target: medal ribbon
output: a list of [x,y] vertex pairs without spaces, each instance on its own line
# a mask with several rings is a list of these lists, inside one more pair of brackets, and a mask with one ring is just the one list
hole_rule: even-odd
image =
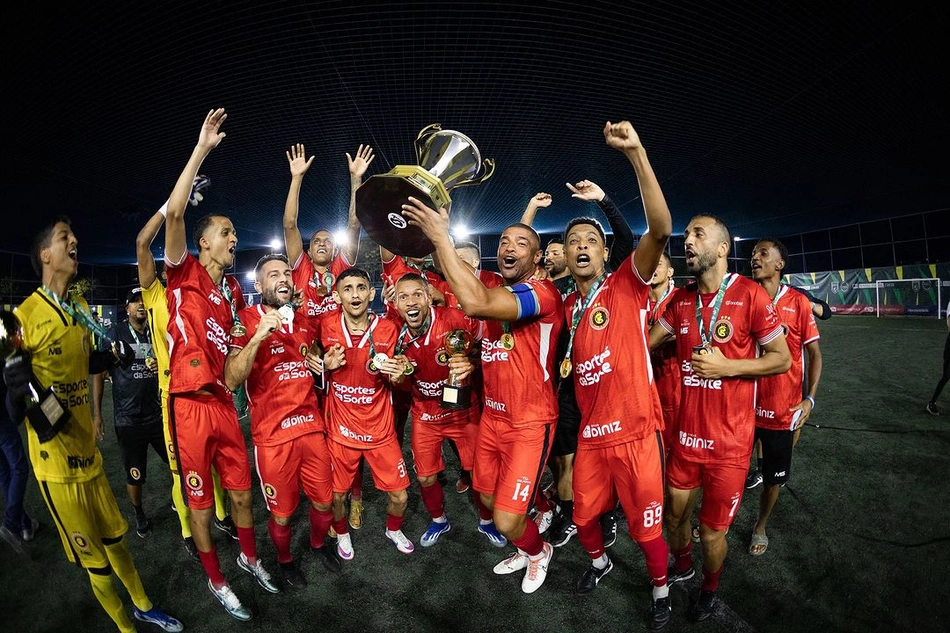
[[378,315],[373,315],[365,332],[359,342],[354,347],[345,320],[345,315],[341,311],[341,322],[343,333],[349,348],[358,347],[362,347],[364,343],[368,340],[369,346],[369,351],[370,361],[374,358],[376,354],[373,337],[373,331],[380,321]]
[[234,325],[239,326],[243,326],[238,316],[234,301],[233,293],[232,292],[226,276],[223,276],[221,286],[219,289],[228,302],[231,309]]
[[[146,327],[145,333],[146,341],[148,345],[148,349],[145,356],[146,360],[150,358],[154,359],[154,356],[150,330]],[[137,346],[141,346],[142,344],[134,327],[132,327],[131,323],[128,323],[129,330]]]
[[[333,276],[328,267],[325,271],[322,276],[323,285],[326,290],[326,294],[330,294],[333,281]],[[314,279],[319,289],[321,287],[320,278],[321,276],[319,272],[314,269]]]
[[697,286],[696,311],[696,317],[699,327],[700,335],[703,346],[708,346],[711,340],[712,330],[718,318],[725,292],[733,277],[733,273],[727,273],[722,280],[720,286],[712,304],[712,312],[708,331],[703,322],[702,313],[702,299],[700,291]]
[[428,316],[419,329],[418,334],[412,337],[403,346],[403,341],[409,331],[408,323],[404,323],[400,331],[395,350],[395,355],[403,354],[414,342],[426,334],[431,324],[431,308],[428,315]]
[[592,304],[595,297],[599,294],[603,283],[607,277],[606,273],[602,273],[593,284],[585,297],[580,295],[578,290],[578,298],[573,308],[567,349],[564,360],[570,361],[572,352],[574,337],[579,324],[587,308]]
[[648,325],[652,326],[656,323],[658,311],[663,302],[671,293],[675,289],[671,281],[667,287],[663,294],[657,301],[654,306],[652,310],[648,321]]
[[99,324],[95,322],[90,312],[80,306],[77,308],[73,306],[72,301],[65,301],[61,299],[50,289],[46,286],[42,285],[41,290],[45,295],[56,303],[65,312],[93,334],[96,349],[98,350],[103,342],[106,338],[107,333],[106,329]]
[[781,282],[775,296],[772,301],[772,306],[775,307],[780,298],[784,295],[787,290],[787,285]]

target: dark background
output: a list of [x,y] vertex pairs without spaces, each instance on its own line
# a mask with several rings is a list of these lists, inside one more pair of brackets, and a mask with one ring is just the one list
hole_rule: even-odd
[[[227,107],[226,138],[201,169],[213,180],[205,201],[193,215],[224,212],[234,219],[243,248],[265,248],[276,237],[289,178],[284,150],[299,141],[317,158],[303,185],[300,225],[305,236],[318,227],[344,225],[348,183],[344,153],[369,142],[378,152],[369,174],[414,161],[412,141],[421,128],[435,121],[468,134],[499,167],[485,185],[457,192],[452,216],[478,233],[492,234],[520,215],[527,199],[539,190],[554,194],[554,206],[541,212],[535,225],[543,232],[558,233],[569,218],[594,208],[571,199],[563,183],[588,178],[600,184],[619,203],[637,232],[644,229],[635,176],[623,157],[605,146],[600,133],[605,120],[630,119],[639,131],[671,205],[677,234],[697,211],[720,214],[739,237],[806,232],[883,219],[895,241],[888,219],[945,209],[950,193],[944,149],[950,140],[945,64],[938,62],[948,25],[946,4],[735,2],[723,8],[704,3],[580,3],[552,1],[525,3],[261,2],[24,4],[7,21],[6,121],[1,250],[23,253],[41,221],[55,212],[73,217],[83,263],[133,263],[135,233],[167,196],[195,143],[202,119],[211,107]],[[919,260],[947,259],[946,214],[938,211],[930,221],[915,219],[908,254]],[[850,230],[817,240],[860,240],[854,246],[870,243]],[[800,265],[807,270],[840,267],[828,258]],[[805,244],[798,252],[832,248]]]

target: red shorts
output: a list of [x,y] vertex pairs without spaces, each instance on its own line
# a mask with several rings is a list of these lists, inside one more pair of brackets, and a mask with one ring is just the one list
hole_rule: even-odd
[[332,500],[332,468],[325,433],[315,431],[274,446],[255,446],[255,464],[268,510],[277,517],[288,518],[292,516],[299,503],[301,487],[310,501],[322,504],[330,504]]
[[370,468],[377,490],[392,492],[408,489],[409,480],[404,459],[399,445],[394,435],[390,441],[365,449],[353,448],[339,443],[331,439],[327,443],[333,467],[332,483],[335,494],[350,491],[361,458],[365,458]]
[[706,464],[684,460],[674,448],[668,461],[667,482],[671,488],[682,490],[691,490],[702,487],[703,491],[701,505],[698,516],[700,523],[718,531],[724,531],[728,529],[736,515],[743,495],[745,479],[748,473],[748,460],[742,464]]
[[638,542],[647,542],[662,535],[664,483],[663,478],[664,452],[660,431],[641,439],[603,448],[589,448],[580,443],[574,457],[573,483],[574,503],[573,518],[576,525],[585,525],[598,520],[605,513],[614,508],[619,497],[627,519],[631,538]]
[[484,414],[479,424],[472,476],[472,486],[478,492],[494,496],[494,507],[513,514],[526,514],[534,499],[535,487],[539,482],[550,451],[555,423],[551,423],[535,426],[517,428]]
[[453,440],[458,448],[461,465],[463,470],[471,471],[472,467],[479,428],[477,423],[426,424],[421,422],[413,426],[411,440],[411,448],[417,476],[429,476],[434,475],[445,468],[442,453],[443,440]]
[[251,489],[251,472],[244,437],[233,406],[219,401],[213,395],[197,394],[179,395],[171,394],[169,399],[170,409],[170,426],[174,440],[180,475],[186,492],[185,500],[190,509],[209,509],[214,503],[212,466],[220,478],[223,489],[243,491]]

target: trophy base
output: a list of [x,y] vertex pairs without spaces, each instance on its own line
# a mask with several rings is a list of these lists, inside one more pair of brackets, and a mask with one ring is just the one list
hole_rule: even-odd
[[450,205],[451,199],[441,181],[420,166],[397,165],[389,173],[370,177],[356,192],[356,212],[362,226],[374,241],[397,255],[413,257],[425,257],[434,251],[433,244],[418,227],[409,225],[402,213],[402,205],[407,204],[410,196],[418,199],[435,210]]
[[452,410],[462,410],[470,408],[471,404],[470,390],[470,386],[456,386],[445,384],[443,387],[442,398],[440,402],[440,408]]

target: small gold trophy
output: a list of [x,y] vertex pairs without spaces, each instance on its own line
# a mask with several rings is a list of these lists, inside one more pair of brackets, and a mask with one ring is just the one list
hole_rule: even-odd
[[[471,407],[471,388],[467,380],[458,380],[452,373],[443,386],[440,407],[453,410],[462,410]],[[469,331],[462,329],[454,329],[446,334],[444,340],[446,351],[453,357],[467,356],[471,351],[473,344],[473,337]]]

